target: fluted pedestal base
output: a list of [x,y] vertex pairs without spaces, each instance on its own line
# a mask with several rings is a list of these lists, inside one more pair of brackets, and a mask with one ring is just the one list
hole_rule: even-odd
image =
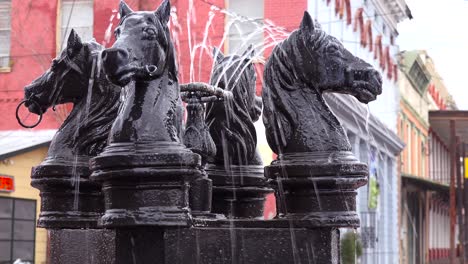
[[319,153],[298,153],[282,155],[269,166],[265,167],[265,175],[274,186],[277,200],[277,210],[280,218],[302,221],[312,222],[321,227],[359,227],[359,218],[356,212],[356,190],[367,183],[368,172],[367,165],[359,162],[350,152],[321,152]]
[[40,190],[41,202],[41,211],[37,223],[37,227],[52,228],[95,228],[99,219],[103,213],[104,209],[104,198],[101,191],[101,187],[98,183],[92,182],[88,179],[90,174],[88,167],[87,160],[83,161],[77,160],[74,166],[72,162],[65,164],[47,160],[40,165],[33,168],[31,175],[31,185]]
[[[174,142],[142,142],[140,143],[128,143],[112,144],[106,148],[104,152],[97,157],[91,160],[91,167],[92,171],[91,179],[102,184],[105,198],[105,213],[101,219],[100,224],[105,227],[152,225],[159,226],[188,226],[191,220],[190,203],[191,197],[197,197],[190,191],[191,183],[204,177],[203,172],[200,168],[200,156],[187,149],[182,145]],[[209,190],[209,186],[201,184],[201,190]]]
[[212,212],[222,214],[229,218],[262,218],[266,196],[274,191],[267,184],[263,171],[263,166],[251,165],[246,165],[240,166],[232,165],[228,168],[210,164],[206,168],[207,175],[213,182],[213,201]]

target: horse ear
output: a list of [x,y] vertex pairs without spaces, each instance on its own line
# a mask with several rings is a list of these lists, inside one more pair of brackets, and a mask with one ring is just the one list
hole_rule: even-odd
[[306,10],[304,13],[304,15],[300,26],[300,30],[306,32],[313,32],[315,29],[314,23],[310,15]]
[[75,53],[81,49],[83,45],[81,40],[79,36],[75,31],[74,29],[71,29],[71,31],[68,38],[67,45],[67,55],[70,57],[72,57]]
[[244,57],[250,60],[251,59],[255,57],[255,50],[252,44],[251,43],[243,54],[242,57]]
[[219,63],[223,60],[225,56],[224,55],[217,47],[214,47],[213,50],[213,58]]
[[126,4],[124,0],[121,0],[119,6],[119,10],[120,18],[122,18],[131,13],[133,13],[133,10]]
[[170,1],[168,0],[163,0],[163,1],[156,11],[155,10],[155,14],[160,20],[163,24],[167,24],[169,21],[171,9]]

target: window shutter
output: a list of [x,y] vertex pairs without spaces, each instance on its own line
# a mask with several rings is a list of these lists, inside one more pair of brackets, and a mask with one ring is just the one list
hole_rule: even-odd
[[0,68],[9,66],[10,44],[11,19],[11,1],[0,0]]
[[80,37],[82,41],[90,41],[93,37],[93,24],[94,20],[93,9],[93,0],[62,0],[61,7],[61,37],[60,44],[62,48],[60,49],[63,50],[66,46],[66,41],[72,29],[74,29]]

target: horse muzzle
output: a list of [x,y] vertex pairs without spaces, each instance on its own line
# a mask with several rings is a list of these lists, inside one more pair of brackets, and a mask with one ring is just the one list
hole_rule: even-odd
[[28,108],[29,112],[39,115],[40,115],[46,112],[48,108],[48,107],[43,105],[40,103],[38,98],[34,96],[33,96],[25,98],[24,106]]
[[[25,93],[24,100],[24,105],[28,108],[29,112],[39,115],[44,113],[48,110],[49,104],[43,100],[44,96],[43,92],[36,93],[39,89],[40,91],[39,85],[38,87],[34,81],[33,83],[29,85],[24,88]],[[41,85],[45,85],[43,82]]]
[[103,51],[102,54],[103,68],[106,74],[110,80],[118,85],[123,86],[129,83],[132,79],[145,80],[149,80],[157,76],[157,72],[158,68],[154,65],[137,66],[129,59],[130,57],[129,53],[125,49],[117,48],[110,48]]
[[349,68],[345,70],[345,85],[353,89],[353,93],[358,100],[364,103],[367,103],[376,99],[376,97],[382,93],[382,78],[379,72],[370,67],[369,68],[357,69],[351,69]]

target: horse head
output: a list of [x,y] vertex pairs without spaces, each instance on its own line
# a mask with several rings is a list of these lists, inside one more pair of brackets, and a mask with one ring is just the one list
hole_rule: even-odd
[[335,38],[327,34],[321,29],[319,24],[313,22],[309,14],[305,12],[300,28],[292,33],[289,37],[275,47],[265,66],[262,96],[264,104],[263,120],[266,127],[267,141],[276,154],[300,152],[320,152],[351,151],[351,146],[347,139],[346,134],[338,119],[329,108],[321,94],[328,92],[351,94],[364,104],[374,100],[382,91],[382,79],[379,73],[369,64],[352,54]]
[[211,79],[212,84],[226,90],[233,91],[233,95],[236,100],[243,100],[243,105],[242,109],[246,110],[253,122],[257,121],[261,114],[262,106],[261,98],[255,95],[256,77],[256,73],[252,61],[255,55],[255,51],[251,44],[242,55],[233,55],[225,56],[219,49],[215,48],[213,50],[213,57],[215,58],[215,62]]
[[251,164],[255,157],[256,153],[256,145],[257,141],[255,128],[253,124],[260,117],[262,106],[261,99],[255,95],[256,79],[256,73],[252,61],[254,54],[253,48],[249,48],[243,55],[233,55],[225,56],[216,48],[213,53],[215,61],[211,78],[211,84],[230,92],[231,96],[226,96],[224,102],[214,102],[207,105],[206,123],[209,126],[212,137],[217,147],[217,151],[215,163],[223,163],[226,157],[223,157],[224,153],[228,154],[232,164],[239,165],[244,165]]
[[73,103],[73,109],[56,134],[49,148],[48,159],[55,160],[69,160],[77,156],[87,157],[96,155],[104,148],[111,125],[116,116],[120,104],[119,100],[121,88],[109,82],[101,72],[98,66],[98,55],[104,48],[94,41],[83,42],[72,28],[67,43],[67,47],[52,62],[51,66],[48,70],[29,85],[25,87],[25,104],[31,112],[38,114],[44,113],[49,108],[58,104]]
[[125,88],[122,109],[116,119],[110,132],[109,143],[118,142],[152,141],[165,142],[180,142],[180,136],[182,129],[182,105],[178,82],[178,75],[174,45],[171,39],[168,24],[170,17],[170,1],[164,0],[156,11],[132,11],[128,5],[121,1],[119,11],[121,19],[115,31],[116,40],[112,47],[102,52],[103,69],[110,81]]
[[308,12],[306,10],[299,29],[295,32],[297,40],[297,45],[299,53],[294,64],[301,79],[311,87],[315,88],[319,93],[330,92],[350,94],[354,96],[362,103],[367,103],[376,99],[377,95],[381,94],[382,90],[382,79],[379,72],[374,69],[371,65],[359,58],[353,55],[335,38],[325,33],[320,27],[319,23],[314,23]]
[[137,12],[132,11],[128,5],[123,1],[121,1],[119,11],[121,18],[119,25],[115,30],[116,41],[112,47],[103,51],[102,56],[105,71],[110,80],[119,85],[124,86],[132,80],[138,81],[142,81],[154,79],[160,76],[166,71],[170,74],[173,79],[177,78],[177,68],[175,62],[174,48],[169,36],[170,36],[169,29],[167,25],[170,17],[170,4],[168,0],[165,0],[156,11],[152,12],[145,11]]
[[46,112],[48,108],[52,107],[58,104],[69,103],[74,103],[86,96],[87,90],[82,88],[87,86],[89,77],[88,71],[86,68],[89,63],[88,56],[92,50],[98,47],[98,44],[93,45],[83,43],[77,33],[72,29],[67,42],[67,46],[58,57],[53,60],[51,66],[46,72],[36,79],[29,85],[25,87],[25,93],[26,105],[30,112],[38,114]]

